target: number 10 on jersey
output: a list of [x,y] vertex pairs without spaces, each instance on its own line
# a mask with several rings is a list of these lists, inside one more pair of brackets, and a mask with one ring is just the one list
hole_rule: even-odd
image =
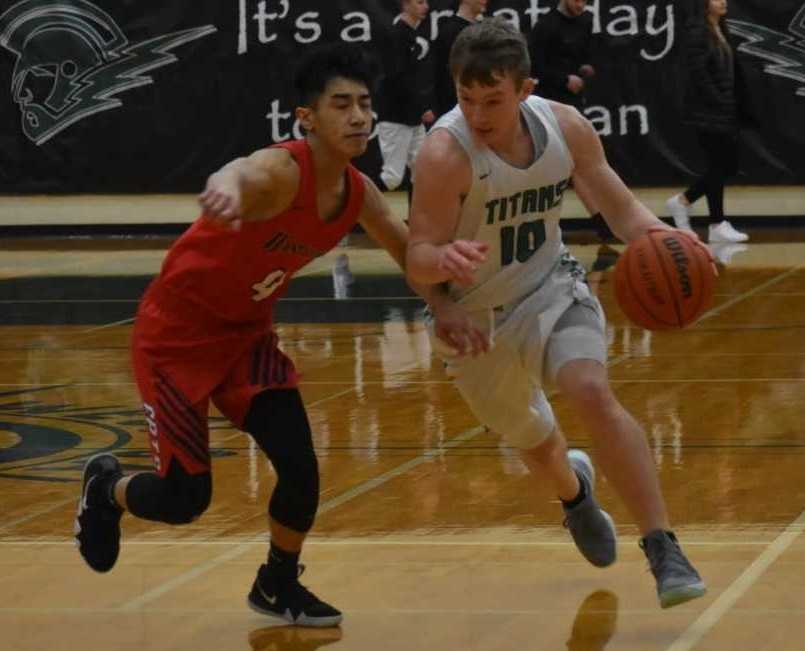
[[500,231],[501,266],[506,266],[512,263],[516,257],[517,262],[523,263],[527,261],[546,240],[546,232],[544,219],[523,223],[517,226],[504,226]]

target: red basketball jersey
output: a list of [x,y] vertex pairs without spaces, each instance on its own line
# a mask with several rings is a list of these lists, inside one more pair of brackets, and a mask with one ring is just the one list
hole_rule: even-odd
[[319,217],[312,154],[307,140],[297,140],[274,145],[288,150],[300,167],[300,186],[293,204],[284,212],[266,221],[244,221],[238,232],[202,219],[197,220],[171,248],[162,266],[159,283],[171,293],[211,313],[225,322],[256,325],[270,322],[274,302],[285,293],[292,274],[315,258],[331,250],[356,223],[363,203],[365,185],[361,173],[351,165],[347,166],[348,199],[342,212],[333,220],[325,222]]

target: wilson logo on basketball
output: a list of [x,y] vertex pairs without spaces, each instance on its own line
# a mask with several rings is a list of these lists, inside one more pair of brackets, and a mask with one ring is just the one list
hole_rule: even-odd
[[684,298],[690,298],[692,295],[692,290],[689,272],[689,265],[690,261],[684,250],[678,240],[674,237],[667,237],[662,240],[664,246],[668,249],[671,258],[676,268],[682,292]]

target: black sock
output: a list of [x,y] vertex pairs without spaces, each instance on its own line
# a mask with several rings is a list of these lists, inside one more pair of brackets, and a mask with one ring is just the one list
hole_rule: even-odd
[[580,487],[579,492],[576,497],[569,501],[560,500],[566,509],[571,509],[578,505],[583,501],[586,496],[586,492],[585,485],[581,478],[582,477],[578,477]]
[[270,547],[268,558],[268,565],[276,567],[295,571],[298,564],[300,553],[298,552],[290,552],[277,547],[272,540]]

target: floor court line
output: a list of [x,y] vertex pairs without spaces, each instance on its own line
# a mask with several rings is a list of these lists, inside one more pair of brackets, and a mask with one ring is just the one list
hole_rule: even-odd
[[668,647],[666,651],[690,651],[711,631],[743,595],[747,593],[768,568],[782,555],[801,534],[805,525],[805,511],[803,511],[738,577],[721,594],[686,630],[677,640]]
[[[360,547],[398,547],[402,546],[427,547],[560,547],[575,548],[575,543],[568,541],[471,541],[383,540],[371,541],[362,539],[351,539],[307,540],[304,547],[337,547],[341,546]],[[121,547],[179,546],[183,548],[192,547],[228,547],[234,544],[254,546],[265,546],[268,542],[268,534],[260,534],[266,536],[262,540],[237,538],[231,539],[224,538],[213,541],[185,539],[163,540],[121,541]],[[771,541],[693,541],[685,540],[685,546],[722,547],[768,547]],[[33,541],[20,539],[0,541],[0,547],[36,546],[40,547],[57,546],[74,546],[73,540]],[[618,541],[622,546],[638,542],[639,536],[629,537],[619,536]]]
[[696,324],[700,323],[705,320],[718,315],[740,302],[754,295],[800,271],[803,265],[796,265],[796,266],[745,292],[737,295],[731,299],[705,312],[696,322]]
[[[436,450],[429,450],[381,475],[361,483],[338,496],[328,500],[320,505],[317,515],[320,516],[337,507],[368,492],[443,453],[444,450],[456,447],[472,439],[484,431],[484,427],[476,427],[462,433],[451,439]],[[191,569],[121,605],[117,610],[124,612],[134,611],[221,565],[248,552],[253,545],[249,543],[242,543],[230,550],[196,566]],[[265,534],[261,534],[261,543],[266,544],[262,539]]]
[[[610,379],[610,384],[625,384],[638,382],[642,384],[715,383],[776,382],[805,382],[805,377],[742,377],[740,378],[696,378],[652,379],[643,378],[633,379]],[[338,397],[354,390],[354,382],[350,380],[334,380],[330,381],[302,381],[299,386],[317,386],[350,385],[350,388],[332,397]],[[401,386],[421,386],[450,385],[454,383],[450,380],[395,380],[395,384]],[[63,386],[76,387],[134,386],[135,382],[119,382],[83,383],[70,383]],[[0,383],[0,387],[41,387],[43,383]],[[361,380],[362,385],[378,386],[387,384],[389,380]],[[608,365],[611,367],[616,365],[615,360]],[[310,402],[307,407],[314,406]],[[622,361],[628,359],[628,354]],[[326,397],[325,401],[331,399]]]
[[100,331],[113,327],[133,323],[134,317],[129,318],[117,321],[80,331],[74,335],[77,337],[85,335],[94,333]]
[[[402,615],[435,616],[439,617],[461,615],[526,615],[531,616],[548,614],[565,615],[573,608],[563,609],[556,608],[534,609],[442,609],[409,609],[390,608],[386,609],[349,609],[347,614],[352,617],[360,615],[387,616]],[[120,615],[120,610],[113,608],[0,608],[0,614],[21,615],[44,615],[57,613],[61,615],[92,616]],[[136,615],[158,615],[164,617],[194,615],[210,615],[210,609],[174,608],[142,608],[137,611]],[[786,615],[804,615],[805,609],[737,609],[733,612],[749,617],[757,616],[762,617]],[[619,617],[642,616],[656,617],[660,611],[656,609],[619,609],[615,610],[599,609],[594,610],[597,615],[614,614]],[[214,613],[255,621],[257,616],[250,610],[243,608],[216,608]],[[678,607],[673,610],[677,614],[694,612],[691,608]],[[263,620],[265,626],[272,626],[273,620]],[[275,626],[286,626],[279,622]]]
[[7,531],[20,524],[22,524],[43,515],[59,509],[71,503],[77,503],[78,499],[78,495],[65,500],[62,500],[52,504],[46,508],[35,511],[23,517],[6,522],[0,522],[0,533]]

